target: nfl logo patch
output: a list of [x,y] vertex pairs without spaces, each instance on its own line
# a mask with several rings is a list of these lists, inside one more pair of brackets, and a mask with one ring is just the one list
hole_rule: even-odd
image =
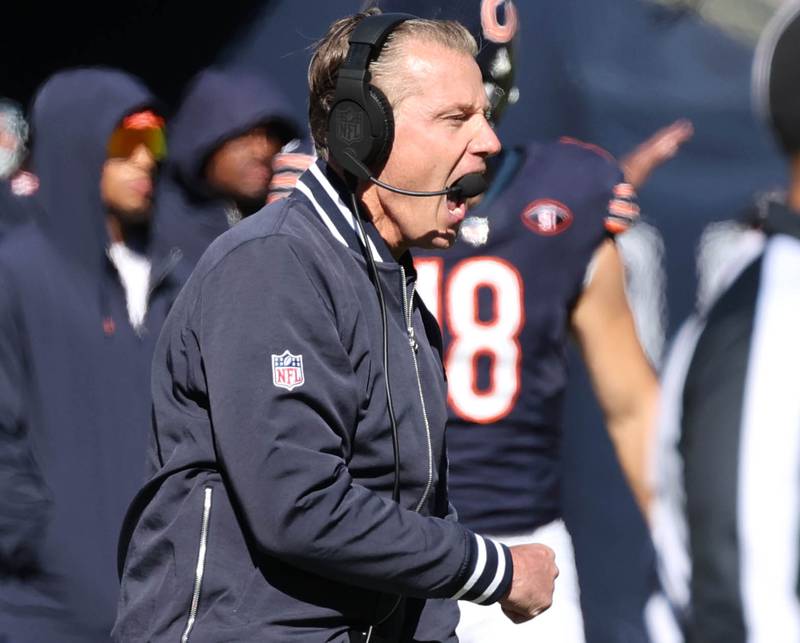
[[523,223],[531,230],[539,235],[550,236],[559,234],[571,226],[573,215],[571,211],[564,203],[551,199],[538,199],[527,205],[521,216]]
[[364,136],[363,132],[364,128],[364,115],[362,110],[350,105],[346,105],[338,109],[336,116],[337,136],[347,145],[351,145],[359,143],[363,140]]
[[293,355],[287,350],[279,355],[271,355],[273,383],[276,387],[283,388],[290,391],[302,385],[304,381],[303,359],[302,355]]

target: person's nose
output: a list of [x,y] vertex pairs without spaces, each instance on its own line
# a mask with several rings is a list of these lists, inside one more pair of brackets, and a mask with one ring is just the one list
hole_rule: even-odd
[[267,160],[271,157],[271,150],[269,140],[265,134],[261,134],[251,139],[251,150],[254,156],[260,159]]
[[493,156],[499,153],[502,146],[494,130],[485,117],[481,117],[481,121],[477,132],[473,139],[470,151],[475,154],[485,157]]
[[139,167],[149,172],[152,171],[156,164],[156,160],[153,153],[145,144],[141,143],[132,152],[130,157],[131,161]]

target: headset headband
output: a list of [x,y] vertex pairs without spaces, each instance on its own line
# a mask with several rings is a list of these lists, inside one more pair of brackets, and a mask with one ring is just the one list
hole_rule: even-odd
[[388,35],[400,24],[417,17],[410,14],[388,13],[365,17],[357,24],[348,40],[349,46],[345,60],[338,72],[337,83],[328,123],[328,148],[331,156],[346,172],[360,180],[367,180],[370,174],[370,167],[379,165],[384,162],[391,148],[394,132],[394,122],[391,107],[382,92],[370,84],[369,63],[379,56]]

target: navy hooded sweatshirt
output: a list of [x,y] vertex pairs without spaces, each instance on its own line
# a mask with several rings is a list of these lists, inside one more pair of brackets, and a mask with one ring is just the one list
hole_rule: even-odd
[[168,160],[160,180],[157,199],[157,212],[165,212],[167,216],[157,216],[158,236],[171,245],[181,248],[185,265],[191,270],[212,241],[236,221],[231,216],[236,207],[233,201],[217,193],[209,186],[204,177],[205,166],[212,153],[224,143],[262,124],[271,124],[286,142],[297,135],[297,127],[290,113],[290,108],[277,88],[264,78],[237,71],[207,69],[197,75],[186,92],[179,110],[170,123],[168,138]]
[[143,479],[146,441],[150,420],[149,368],[156,337],[179,286],[171,275],[177,256],[153,257],[149,305],[143,326],[136,332],[128,320],[124,288],[106,253],[108,241],[99,184],[109,136],[124,116],[153,104],[153,98],[141,84],[119,71],[84,69],[58,73],[43,86],[34,103],[33,120],[36,136],[32,163],[42,182],[37,198],[42,210],[41,223],[19,225],[0,242],[0,576],[0,639],[20,643],[108,641],[116,609],[118,590],[115,563],[116,542],[126,506]]

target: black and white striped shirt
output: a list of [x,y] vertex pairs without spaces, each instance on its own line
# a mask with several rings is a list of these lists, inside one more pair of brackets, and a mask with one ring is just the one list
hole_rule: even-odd
[[662,578],[668,594],[684,614],[688,641],[771,643],[800,640],[800,598],[797,590],[800,565],[800,339],[800,217],[779,204],[771,204],[764,231],[744,234],[729,273],[728,286],[704,309],[686,323],[676,339],[664,372],[662,414],[656,451],[657,500],[653,516],[655,541],[661,555]]

